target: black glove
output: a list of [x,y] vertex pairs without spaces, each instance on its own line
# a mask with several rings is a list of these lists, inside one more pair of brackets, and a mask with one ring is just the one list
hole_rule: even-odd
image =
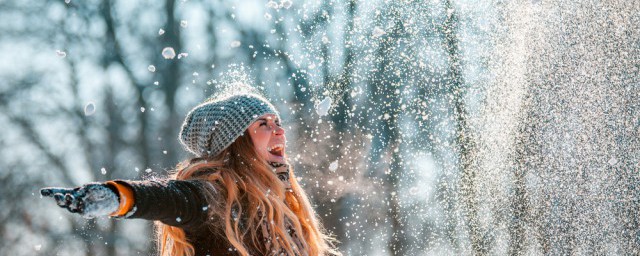
[[273,169],[274,172],[283,183],[288,191],[292,189],[289,180],[289,165],[285,163],[271,162],[269,162],[269,165],[274,168]]
[[105,184],[97,183],[90,183],[80,187],[72,188],[44,188],[40,190],[41,195],[47,197],[53,197],[58,205],[59,206],[68,210],[73,213],[77,213],[86,218],[94,218],[100,216],[107,216],[118,210],[119,206],[119,198],[116,192]]

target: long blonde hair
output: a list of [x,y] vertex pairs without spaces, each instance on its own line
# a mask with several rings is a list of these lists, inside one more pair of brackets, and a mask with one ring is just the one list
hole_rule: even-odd
[[[289,255],[304,255],[303,251],[310,255],[341,255],[334,247],[334,239],[325,234],[305,193],[298,184],[292,168],[289,174],[292,191],[286,191],[281,182],[269,166],[261,158],[254,149],[249,133],[242,135],[226,149],[215,157],[208,159],[196,158],[188,160],[178,165],[172,177],[177,180],[200,179],[213,183],[217,182],[222,185],[222,194],[226,197],[222,204],[210,201],[210,215],[219,217],[211,219],[219,221],[224,220],[224,226],[219,223],[206,223],[209,225],[222,227],[227,240],[242,256],[258,253],[254,250],[266,252],[266,250],[282,251]],[[196,252],[193,246],[187,239],[183,229],[156,222],[158,245],[161,255],[182,256],[192,256]],[[301,245],[297,246],[289,237],[285,227],[285,218],[289,219],[299,235]],[[266,239],[271,242],[269,248],[261,238],[262,232],[261,226],[265,223],[273,223],[268,230]],[[245,216],[246,225],[240,225],[240,216]],[[204,171],[210,171],[203,175],[196,175]],[[206,198],[212,198],[210,194]]]

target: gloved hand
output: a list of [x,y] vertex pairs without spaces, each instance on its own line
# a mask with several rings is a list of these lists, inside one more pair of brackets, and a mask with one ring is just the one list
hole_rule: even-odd
[[107,216],[118,210],[119,206],[119,197],[116,192],[106,185],[99,183],[90,183],[80,187],[72,188],[44,188],[40,190],[41,195],[47,197],[53,197],[58,205],[59,206],[68,210],[73,213],[78,213],[88,219],[100,216]]
[[273,169],[274,172],[283,183],[285,186],[286,190],[291,190],[291,186],[289,180],[289,165],[285,163],[271,162],[269,162],[269,165],[274,168]]

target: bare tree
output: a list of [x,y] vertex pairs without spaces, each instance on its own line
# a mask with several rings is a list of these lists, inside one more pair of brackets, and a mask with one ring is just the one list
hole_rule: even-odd
[[469,121],[469,113],[465,101],[467,90],[462,73],[463,65],[457,35],[459,28],[457,12],[451,1],[447,0],[443,4],[447,13],[444,24],[442,28],[444,37],[444,46],[448,54],[449,66],[449,83],[454,102],[454,113],[456,125],[456,141],[459,147],[458,158],[460,162],[461,178],[460,190],[462,203],[464,206],[463,210],[474,254],[484,255],[488,253],[489,246],[485,232],[482,231],[478,218],[478,206],[477,197],[475,192],[476,186],[476,170],[477,166],[475,164],[477,151],[476,147],[476,139]]

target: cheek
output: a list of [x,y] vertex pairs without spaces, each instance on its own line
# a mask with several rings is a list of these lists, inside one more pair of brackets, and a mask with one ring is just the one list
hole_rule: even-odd
[[252,139],[254,147],[259,156],[260,156],[265,159],[269,159],[269,153],[267,150],[267,148],[269,140],[269,134],[267,134],[258,130],[254,133],[253,131],[252,134]]
[[266,147],[269,141],[269,135],[267,132],[261,131],[258,129],[251,132],[251,138],[254,145],[256,147],[260,150],[258,151],[266,150]]

